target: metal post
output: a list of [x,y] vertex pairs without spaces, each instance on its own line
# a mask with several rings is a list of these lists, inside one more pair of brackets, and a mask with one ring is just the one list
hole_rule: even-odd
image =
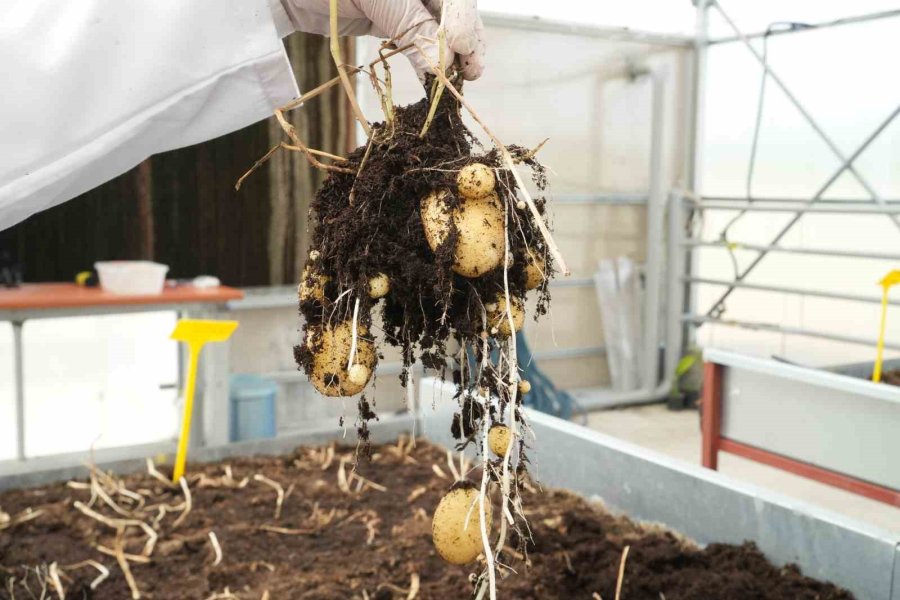
[[668,230],[667,234],[668,250],[668,279],[667,286],[666,321],[667,327],[665,353],[666,357],[665,364],[670,373],[674,373],[675,368],[684,349],[683,344],[685,327],[681,320],[681,315],[686,297],[686,292],[691,288],[682,279],[686,265],[685,259],[690,253],[685,251],[683,238],[684,212],[681,196],[674,193],[669,197],[668,208]]
[[[649,168],[650,183],[647,210],[647,236],[646,277],[643,342],[643,386],[651,389],[655,387],[659,378],[659,351],[660,341],[659,326],[663,264],[663,241],[664,229],[663,224],[666,207],[666,196],[663,185],[662,158],[664,139],[665,82],[666,76],[661,70],[657,69],[650,72],[652,87],[652,103],[651,142]],[[669,370],[670,365],[664,367]]]
[[15,320],[11,322],[13,330],[14,379],[15,397],[16,432],[16,459],[25,460],[25,405],[24,390],[23,337],[22,332],[24,321]]
[[[709,45],[708,22],[710,0],[696,0],[695,38],[693,64],[693,80],[691,99],[691,126],[688,130],[690,137],[690,146],[688,150],[690,158],[690,168],[687,172],[688,189],[699,194],[702,189],[702,175],[703,141],[705,105],[705,89],[707,70],[707,57]],[[698,271],[699,256],[691,250],[678,260],[683,260],[683,271],[686,276]],[[693,313],[697,300],[695,290],[688,286],[682,300],[684,313]],[[682,340],[685,345],[692,345],[695,340],[695,330],[688,324],[684,324],[682,331]],[[684,206],[680,200],[677,204],[680,212]]]

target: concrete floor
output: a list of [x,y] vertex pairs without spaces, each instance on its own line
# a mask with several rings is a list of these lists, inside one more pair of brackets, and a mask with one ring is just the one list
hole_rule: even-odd
[[[641,407],[595,412],[588,416],[588,427],[693,464],[700,464],[701,438],[698,413],[694,411],[670,411],[660,404]],[[803,478],[726,453],[719,453],[719,471],[728,475],[819,506],[900,534],[900,509]]]

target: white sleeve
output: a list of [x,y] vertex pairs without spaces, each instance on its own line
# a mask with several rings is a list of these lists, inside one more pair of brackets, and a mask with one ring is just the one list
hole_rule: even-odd
[[3,90],[0,99],[0,231],[37,212],[66,201],[130,169],[150,155],[218,137],[271,115],[274,109],[299,95],[268,0],[77,0],[6,0],[0,19],[0,62],[3,66]]

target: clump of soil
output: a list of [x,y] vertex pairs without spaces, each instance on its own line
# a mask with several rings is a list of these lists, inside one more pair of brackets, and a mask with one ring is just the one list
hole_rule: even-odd
[[[305,339],[322,325],[351,321],[358,301],[358,323],[371,332],[373,310],[380,310],[381,335],[366,334],[401,349],[403,363],[407,368],[419,359],[424,366],[445,376],[449,359],[447,343],[455,342],[451,351],[468,344],[478,361],[483,357],[484,309],[508,288],[511,297],[525,298],[527,251],[546,265],[544,281],[539,287],[537,316],[546,312],[549,299],[547,284],[553,271],[553,261],[534,221],[518,200],[516,183],[496,150],[475,152],[479,145],[461,119],[459,102],[445,91],[425,136],[419,137],[431,106],[430,97],[405,107],[395,107],[393,121],[375,124],[370,143],[355,150],[341,166],[354,172],[331,172],[310,206],[315,225],[304,283],[312,289],[325,276],[324,297],[301,298],[299,307],[304,320]],[[462,200],[457,191],[456,177],[464,166],[477,162],[489,166],[497,175],[496,189],[506,214],[509,252],[513,261],[506,273],[502,266],[472,279],[453,272],[454,254],[458,232],[454,228],[434,252],[427,244],[419,204],[431,191],[448,190],[447,209],[452,211]],[[547,186],[543,167],[524,149],[512,146],[507,149],[516,160],[531,168],[538,190]],[[295,357],[299,367],[312,376],[314,356],[320,350],[313,341],[296,346]],[[508,384],[501,385],[495,373],[485,374],[477,384],[499,400],[508,395]],[[387,276],[391,289],[384,299],[369,298],[368,281],[381,273]],[[500,348],[504,341],[490,337],[487,352]],[[545,213],[546,199],[540,196],[534,200],[540,214]],[[405,369],[401,376],[405,384],[407,373]]]
[[[464,598],[473,592],[469,576],[477,566],[451,566],[438,556],[431,542],[431,512],[454,482],[437,474],[434,464],[447,471],[446,451],[421,441],[402,440],[395,445],[375,447],[370,462],[352,467],[353,448],[301,448],[286,457],[239,457],[227,464],[195,465],[189,481],[193,507],[181,523],[176,523],[183,511],[183,492],[145,474],[123,477],[119,493],[112,479],[98,478],[112,503],[131,517],[152,524],[165,504],[178,510],[163,511],[155,528],[160,536],[148,561],[138,562],[146,537],[138,527],[127,527],[124,544],[130,567],[143,598],[166,600],[258,600],[263,597],[314,600],[356,599],[405,600],[414,581],[418,581],[417,600]],[[527,557],[508,549],[500,558],[518,574],[500,579],[499,597],[526,600],[613,598],[623,547],[630,546],[622,594],[624,600],[791,599],[846,600],[853,596],[835,586],[805,578],[795,566],[775,567],[751,544],[737,546],[714,544],[700,550],[670,532],[614,517],[577,496],[561,491],[537,492],[531,485],[522,491],[533,538],[526,546]],[[116,559],[95,549],[115,547],[115,530],[73,508],[74,501],[91,504],[91,489],[58,484],[0,493],[0,600],[58,597],[46,577],[55,562],[68,600],[131,598],[129,588]],[[98,496],[91,509],[111,519],[126,518]],[[42,512],[35,518],[4,529],[4,512],[15,518],[29,509]],[[280,514],[276,518],[276,491],[255,475],[263,475],[286,491]],[[90,583],[100,572],[84,560],[95,560],[111,572],[92,591]],[[221,562],[216,566],[211,531],[221,545]]]

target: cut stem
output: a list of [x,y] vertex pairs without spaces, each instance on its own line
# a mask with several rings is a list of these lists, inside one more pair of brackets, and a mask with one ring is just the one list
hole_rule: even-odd
[[367,137],[371,137],[371,128],[362,111],[357,100],[355,92],[346,71],[346,67],[343,61],[338,32],[338,0],[330,0],[330,46],[331,54],[336,66],[341,81],[352,107],[355,117],[362,127]]

